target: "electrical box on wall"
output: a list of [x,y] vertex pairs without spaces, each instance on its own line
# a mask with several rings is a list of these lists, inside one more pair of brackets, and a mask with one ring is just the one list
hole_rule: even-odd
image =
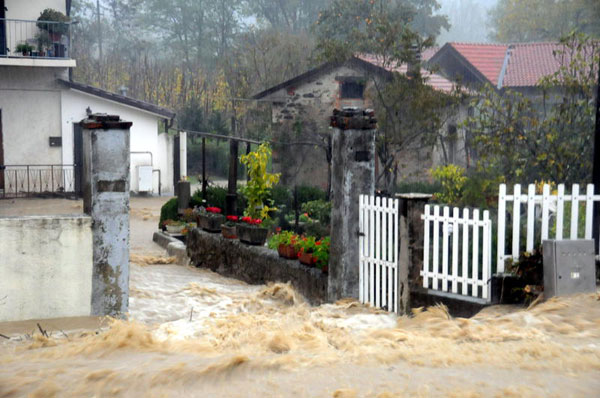
[[596,288],[595,261],[594,240],[544,240],[543,245],[544,298],[549,298],[555,296],[565,295],[578,293],[595,292]]
[[62,137],[58,136],[59,137],[49,137],[49,146],[52,147],[61,147],[62,145]]
[[152,192],[152,166],[137,166],[138,182],[138,192]]

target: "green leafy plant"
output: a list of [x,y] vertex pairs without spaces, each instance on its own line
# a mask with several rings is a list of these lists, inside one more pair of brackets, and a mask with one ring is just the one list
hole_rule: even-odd
[[323,268],[328,266],[329,261],[330,249],[330,237],[325,237],[315,242],[315,247],[313,255],[316,259],[316,264],[317,268],[323,269]]
[[161,208],[159,223],[159,229],[163,226],[164,221],[169,220],[176,220],[178,217],[178,202],[176,197],[167,201]]
[[272,235],[268,242],[268,247],[276,251],[280,244],[281,245],[296,245],[298,241],[298,235],[291,231],[282,231],[273,235]]
[[435,195],[438,200],[446,204],[457,204],[461,198],[466,181],[465,172],[464,168],[453,164],[445,166],[440,166],[432,170],[431,169],[431,174],[436,181],[440,183],[442,190]]
[[39,52],[44,52],[49,48],[51,47],[53,43],[51,38],[49,34],[46,30],[40,30],[35,36],[35,38],[37,42],[37,48]]
[[323,200],[314,200],[302,204],[302,212],[307,213],[310,218],[315,219],[324,224],[329,224],[331,217],[331,202]]
[[255,151],[240,157],[241,162],[247,167],[250,179],[247,184],[242,190],[248,201],[244,215],[257,219],[269,219],[269,212],[277,209],[272,207],[272,201],[270,198],[270,190],[279,180],[280,174],[267,173],[267,168],[271,155],[271,149],[269,145],[264,143]]
[[[42,12],[38,18],[37,26],[40,30],[44,30],[50,32],[50,33],[65,34],[68,32],[68,23],[70,20],[70,18],[61,12],[50,8],[47,8]],[[48,22],[59,22],[57,23],[46,23]]]
[[16,51],[17,53],[30,54],[33,50],[33,46],[30,45],[26,43],[21,43],[16,46]]

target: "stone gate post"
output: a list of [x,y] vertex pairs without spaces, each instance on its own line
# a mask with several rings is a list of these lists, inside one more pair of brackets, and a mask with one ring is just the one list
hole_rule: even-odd
[[83,133],[83,182],[84,212],[92,216],[93,256],[92,293],[91,314],[118,316],[128,312],[129,274],[129,199],[130,183],[129,179],[130,163],[130,129],[132,122],[122,121],[118,115],[95,114],[82,121]]
[[346,297],[359,298],[359,194],[375,194],[375,132],[376,124],[373,111],[352,108],[340,111],[334,110],[330,125],[334,127],[332,135],[332,188],[331,239],[328,290],[328,297],[331,302]]

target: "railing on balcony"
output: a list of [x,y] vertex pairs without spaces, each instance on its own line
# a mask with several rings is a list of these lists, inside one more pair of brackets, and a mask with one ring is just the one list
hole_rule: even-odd
[[76,181],[75,165],[6,165],[0,167],[0,199],[39,196],[71,196],[76,194],[76,188],[80,185]]
[[0,18],[0,57],[55,58],[60,58],[64,59],[70,57],[70,30],[71,24],[68,22],[38,21],[14,19],[6,19]]

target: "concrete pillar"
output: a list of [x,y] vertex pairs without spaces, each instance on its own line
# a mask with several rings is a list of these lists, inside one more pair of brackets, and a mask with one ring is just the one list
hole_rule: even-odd
[[93,222],[92,230],[93,240],[92,309],[92,315],[122,315],[128,311],[129,275],[129,249],[130,129],[132,123],[120,120],[119,116],[95,114],[82,121],[83,133],[83,170],[84,212],[92,216]]
[[187,170],[187,133],[183,131],[179,131],[180,142],[179,151],[180,155],[179,160],[180,158],[180,173],[179,180],[183,180],[183,177],[188,177]]
[[359,194],[375,194],[375,130],[376,122],[371,111],[364,111],[360,109],[345,109],[341,111],[335,110],[331,120],[331,124],[334,128],[332,134],[332,201],[331,228],[333,232],[331,236],[330,259],[328,287],[328,298],[332,301],[347,297],[358,298],[359,274],[359,252],[358,248],[359,236]]

